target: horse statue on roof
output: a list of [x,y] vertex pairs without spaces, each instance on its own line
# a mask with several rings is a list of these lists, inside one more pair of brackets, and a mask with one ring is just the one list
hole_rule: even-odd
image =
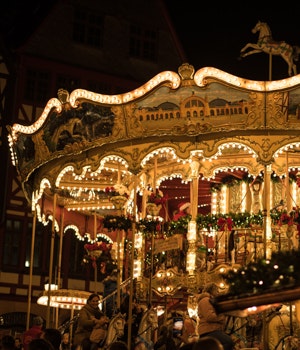
[[[298,46],[293,46],[289,44],[284,41],[277,41],[273,40],[270,28],[266,23],[259,21],[252,30],[253,35],[259,31],[259,37],[257,43],[248,43],[241,49],[240,53],[241,57],[245,57],[253,54],[262,52],[274,55],[277,55],[282,57],[288,65],[288,72],[289,76],[296,75],[297,71],[296,64],[293,62],[298,60],[299,50]],[[254,50],[246,50],[250,48]]]
[[153,335],[154,331],[158,329],[158,319],[157,312],[153,307],[149,307],[151,308],[146,309],[143,314],[139,325],[138,332],[138,333],[135,338],[134,350],[153,350],[154,348],[154,343],[153,339],[154,339]]

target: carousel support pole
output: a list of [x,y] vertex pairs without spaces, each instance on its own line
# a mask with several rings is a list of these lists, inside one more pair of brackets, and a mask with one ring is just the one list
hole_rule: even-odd
[[60,235],[59,256],[58,265],[57,276],[57,280],[58,288],[61,288],[61,271],[62,253],[63,240],[64,230],[64,212],[64,208],[62,208],[61,222],[60,226]]
[[196,219],[198,211],[198,189],[199,183],[198,179],[199,173],[199,161],[195,158],[192,162],[190,166],[190,177],[192,181],[190,183],[190,190],[191,212],[191,219],[188,225],[188,229],[186,237],[188,244],[188,249],[186,259],[186,269],[189,275],[189,285],[194,289],[196,282],[195,272],[196,268],[196,256],[197,248],[196,244],[197,236],[197,226]]
[[[289,163],[288,150],[286,153],[286,169],[285,186],[286,190],[285,194],[286,200],[286,206],[287,212],[290,212],[292,209],[292,199],[290,190],[289,171]],[[292,240],[289,236],[288,241],[288,249],[291,250],[292,248]]]
[[[69,332],[69,336],[70,342],[72,342],[73,334],[73,323],[70,324]],[[70,319],[71,320],[73,320],[74,316],[74,305],[72,304],[71,312]],[[73,303],[73,297],[72,299],[72,303]]]
[[27,317],[26,322],[26,329],[29,329],[30,325],[31,302],[32,286],[33,265],[34,261],[34,249],[35,241],[36,221],[36,210],[34,210],[33,215],[34,213],[33,220],[32,232],[31,247],[30,267],[29,281],[28,292]]
[[286,199],[286,208],[289,213],[292,209],[292,199],[290,191],[289,171],[289,161],[288,150],[286,153],[286,174],[285,183],[286,191],[285,195]]
[[121,300],[120,286],[121,282],[120,263],[120,245],[121,247],[120,240],[120,231],[121,230],[117,229],[117,310],[120,310]]
[[[64,208],[62,208],[61,220],[60,227],[60,232],[59,251],[58,263],[57,272],[57,283],[59,290],[61,287],[61,268],[62,254],[63,238],[63,234],[64,216]],[[59,308],[56,308],[56,312],[55,327],[58,328],[58,322]]]
[[199,178],[199,169],[200,167],[199,160],[195,158],[192,162],[191,165],[191,178],[192,180],[190,186],[190,190],[191,210],[191,216],[192,216],[191,220],[196,220],[196,219],[198,212],[198,198]]
[[271,252],[270,243],[272,236],[271,226],[270,207],[270,191],[271,185],[270,187],[272,169],[271,171],[271,165],[265,165],[264,174],[264,198],[263,196],[264,202],[263,210],[264,218],[263,216],[264,222],[263,221],[264,227],[264,257],[266,258],[270,258]]
[[136,225],[136,221],[137,199],[137,178],[135,175],[134,182],[134,199],[133,210],[134,216],[133,214],[132,229],[132,244],[131,251],[130,272],[130,278],[131,276],[130,283],[129,305],[128,320],[128,338],[127,343],[128,349],[131,349],[131,345],[132,323],[132,316],[133,294],[134,291],[133,288],[134,281],[133,277],[134,267],[134,257],[135,241]]
[[224,230],[225,238],[224,236],[225,241],[224,250],[224,259],[225,263],[227,263],[228,257],[228,238],[229,232],[227,224],[225,224]]
[[[153,230],[151,238],[151,257],[150,276],[149,282],[148,299],[148,305],[151,305],[152,301],[152,278],[154,270],[154,258],[153,254],[154,250],[154,236],[155,232]],[[156,187],[157,169],[157,157],[155,157],[154,160],[154,166],[153,185],[153,190],[156,191]],[[153,220],[155,219],[153,218],[152,218]]]
[[[97,293],[97,278],[98,280],[97,271],[97,263],[95,260],[94,275],[94,292]],[[97,237],[97,220],[96,211],[94,214],[94,225],[93,240],[96,241]]]
[[[270,188],[271,174],[272,170],[271,169],[271,165],[265,165],[264,170],[264,211],[263,209],[264,217],[264,258],[270,258],[271,253],[269,248],[269,244],[272,234],[271,229],[270,206]],[[266,311],[263,311],[262,337],[262,343],[264,349],[268,349],[268,337],[267,316]]]
[[154,250],[154,232],[152,232],[151,241],[151,259],[150,276],[149,282],[148,299],[148,305],[151,305],[152,301],[152,277],[154,273],[154,258],[153,254]]
[[50,304],[52,283],[53,263],[54,253],[55,233],[55,223],[56,209],[57,195],[58,194],[54,193],[53,202],[53,215],[51,231],[51,242],[50,253],[49,274],[48,280],[49,282],[48,295],[47,302],[46,323],[46,328],[50,328]]

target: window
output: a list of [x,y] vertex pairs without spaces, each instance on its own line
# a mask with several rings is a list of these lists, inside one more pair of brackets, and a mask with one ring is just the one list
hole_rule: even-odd
[[23,226],[21,221],[8,219],[6,222],[5,236],[4,238],[3,261],[3,265],[10,267],[19,267],[20,251],[20,247],[22,247],[22,228]]
[[83,262],[83,258],[85,254],[84,246],[85,242],[79,240],[75,237],[74,233],[68,233],[72,236],[70,249],[72,253],[69,258],[69,265],[68,263],[69,271],[69,276],[75,278],[84,279],[87,272],[87,269],[92,268],[90,264],[84,264]]
[[147,29],[143,29],[135,25],[131,25],[130,30],[130,43],[129,52],[130,56],[147,60],[155,62],[157,59],[157,35],[156,31]]
[[73,32],[73,40],[78,43],[98,48],[102,48],[103,24],[103,17],[92,12],[77,9],[74,11]]
[[[37,221],[36,228],[35,227],[34,247],[33,266],[34,270],[38,273],[47,273],[49,269],[49,259],[50,253],[49,251],[50,247],[51,225],[51,221],[46,227],[41,223]],[[26,248],[25,267],[30,267],[31,254],[32,234],[32,224],[27,226],[26,239]]]
[[37,71],[33,69],[28,69],[26,73],[25,84],[24,95],[24,99],[33,104],[45,104],[49,100],[50,96],[50,73],[43,71]]

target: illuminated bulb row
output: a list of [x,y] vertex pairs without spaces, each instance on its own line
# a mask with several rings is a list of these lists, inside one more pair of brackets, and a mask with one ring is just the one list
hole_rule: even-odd
[[153,151],[146,156],[141,162],[141,166],[144,167],[148,161],[149,161],[153,158],[158,156],[159,155],[164,153],[168,153],[173,156],[174,159],[178,159],[178,157],[177,157],[174,149],[169,147],[163,147],[161,148]]
[[142,276],[142,264],[140,260],[136,259],[134,259],[133,268],[133,278],[137,278]]
[[227,205],[228,191],[228,187],[225,185],[221,187],[220,210],[221,214],[225,214],[227,211]]
[[[59,232],[59,225],[57,221],[58,220],[55,220],[54,225],[54,230],[57,232]],[[53,215],[49,215],[48,217],[50,221],[53,221]]]
[[188,251],[187,254],[186,265],[186,269],[190,275],[191,274],[192,274],[196,267],[196,252],[194,251]]
[[[50,303],[49,303],[51,307],[67,309],[73,309],[78,310],[82,308],[82,306],[86,304],[86,299],[78,298],[68,298],[64,300],[57,297],[50,296]],[[45,295],[38,298],[37,303],[40,305],[47,306],[48,302],[48,296]]]
[[290,151],[288,150],[295,148],[293,147],[299,148],[300,146],[300,144],[298,143],[292,143],[288,145],[282,147],[274,153],[274,157],[279,157],[279,155],[284,153],[285,152]]
[[242,147],[244,151],[249,153],[250,154],[254,154],[256,158],[257,156],[257,154],[249,147],[245,145],[241,145],[240,143],[230,142],[223,144],[218,147],[219,150],[221,151],[225,149],[234,148],[242,149]]
[[196,221],[192,220],[190,222],[189,220],[188,227],[187,238],[189,242],[192,241],[196,241],[197,229],[197,225]]
[[[237,171],[241,170],[239,171],[250,171],[245,167],[236,166],[232,167],[221,167],[219,168],[214,170],[214,173],[215,175],[222,172],[229,172],[229,171],[233,172],[237,170]],[[250,177],[253,175],[249,174],[248,177]]]
[[216,192],[212,192],[211,197],[211,212],[212,214],[216,214],[217,212],[217,196],[218,196]]
[[135,238],[134,247],[137,249],[142,249],[143,239],[142,233],[140,232],[139,232],[135,234]]
[[94,210],[92,211],[96,210],[99,210],[112,209],[113,206],[112,206],[106,205],[108,206],[89,206],[75,207],[69,206],[65,208],[69,211],[77,211]]
[[285,79],[273,81],[269,81],[265,82],[266,84],[266,90],[268,91],[272,91],[284,88],[291,87],[292,87],[299,84],[299,79],[300,81],[299,75],[296,75]]
[[43,111],[39,119],[35,121],[32,125],[28,126],[24,126],[19,124],[14,124],[12,128],[12,138],[14,142],[17,140],[17,133],[30,134],[32,134],[41,128],[49,114],[53,107],[54,108],[55,108],[58,113],[60,113],[62,109],[62,106],[60,102],[57,98],[53,98],[48,101],[46,106]]
[[17,154],[15,152],[13,146],[14,142],[13,144],[13,140],[11,136],[12,135],[8,135],[8,141],[11,157],[11,161],[14,166],[17,166],[18,162]]
[[106,95],[92,92],[87,90],[81,89],[77,89],[73,91],[70,95],[69,99],[70,103],[73,107],[77,107],[78,103],[77,100],[83,99],[93,101],[98,103],[111,104],[118,104],[127,103],[139,97],[143,96],[163,82],[171,81],[171,88],[175,89],[179,87],[180,83],[180,78],[175,72],[165,71],[157,75],[148,82],[141,87],[129,92],[123,94],[113,95]]
[[114,243],[112,239],[110,237],[103,233],[97,233],[96,235],[96,239],[92,239],[91,236],[93,236],[89,233],[85,233],[85,234],[83,237],[80,233],[79,228],[75,225],[69,225],[65,227],[64,232],[65,233],[68,231],[66,230],[70,230],[74,231],[74,233],[77,239],[81,241],[87,240],[88,242],[93,244],[94,243],[100,240],[104,240],[108,242],[109,244],[113,244]]
[[163,176],[157,180],[157,183],[159,187],[161,183],[166,180],[172,180],[176,178],[181,178],[182,176],[182,174],[178,173],[174,173],[172,174]]
[[84,236],[83,238],[80,234],[79,228],[75,225],[70,225],[66,226],[64,230],[64,235],[69,229],[73,231],[74,231],[75,235],[77,239],[82,241],[84,240]]
[[293,84],[297,84],[299,79],[291,81],[291,78],[283,80],[272,82],[255,81],[237,77],[216,68],[210,67],[206,67],[197,71],[194,76],[194,80],[196,84],[201,87],[206,86],[209,77],[224,81],[227,83],[237,87],[242,87],[247,89],[261,92],[266,91],[270,91],[275,90],[289,86],[293,83]]
[[58,175],[56,179],[55,185],[57,186],[55,187],[59,187],[60,182],[63,176],[68,172],[74,172],[74,167],[72,166],[68,166],[64,168]]
[[76,180],[80,180],[78,181],[84,180],[84,179],[86,176],[87,172],[91,171],[90,170],[90,167],[88,166],[84,166],[82,169],[82,173],[78,175],[74,172],[72,173],[74,174],[72,174],[75,179]]
[[117,155],[109,155],[107,156],[101,160],[100,164],[103,168],[104,167],[106,163],[111,161],[115,161],[122,164],[123,165],[127,167],[128,167],[128,163],[124,159]]
[[47,226],[49,224],[49,220],[46,220],[46,218],[45,214],[41,214],[41,208],[39,204],[37,204],[36,207],[36,213],[38,221],[39,221],[45,226]]
[[71,92],[69,99],[70,103],[70,105],[74,108],[76,108],[78,104],[78,100],[83,100],[81,99],[93,101],[97,103],[110,104],[121,104],[122,102],[122,95],[107,95],[95,93],[87,90],[81,89],[77,89]]
[[246,210],[246,196],[248,189],[248,187],[246,183],[244,182],[242,182],[241,187],[241,197],[243,200],[241,201],[240,208],[241,212],[245,212]]
[[50,182],[47,178],[43,178],[40,183],[39,190],[34,191],[32,194],[32,210],[35,211],[35,207],[37,204],[40,198],[42,198],[43,193],[46,187],[51,188],[51,186]]

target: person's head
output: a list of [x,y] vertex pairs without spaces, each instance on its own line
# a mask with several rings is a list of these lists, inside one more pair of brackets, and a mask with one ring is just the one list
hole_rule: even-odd
[[126,343],[122,341],[116,341],[112,343],[111,343],[108,348],[108,350],[128,350],[128,347]]
[[55,350],[55,349],[51,343],[45,339],[41,338],[36,338],[38,339],[33,339],[29,344],[29,350]]
[[100,300],[100,296],[96,293],[92,293],[88,298],[87,300],[87,304],[94,308],[98,308]]
[[106,272],[108,275],[117,274],[117,265],[115,263],[111,262],[107,262],[106,265]]
[[207,336],[200,338],[198,341],[194,342],[192,350],[199,350],[203,349],[216,350],[224,350],[223,346],[219,340],[215,338],[208,336]]
[[5,350],[13,350],[15,346],[15,340],[13,336],[9,335],[4,335],[2,338],[2,349]]
[[41,337],[49,342],[53,345],[54,349],[58,350],[60,348],[61,340],[62,342],[62,337],[61,333],[58,329],[52,328],[45,328],[41,336]]
[[202,292],[204,292],[208,293],[213,296],[217,296],[219,293],[219,288],[217,284],[213,282],[209,283],[207,283],[203,288]]
[[15,340],[15,347],[18,348],[22,345],[22,342],[20,337],[16,337]]
[[91,343],[89,339],[90,338],[84,338],[81,343],[80,345],[81,349],[82,350],[90,350],[91,348]]
[[35,326],[42,326],[44,322],[42,317],[38,316],[37,316],[33,318],[33,322],[32,325]]
[[70,333],[66,332],[62,335],[62,341],[64,344],[68,344],[70,341]]

